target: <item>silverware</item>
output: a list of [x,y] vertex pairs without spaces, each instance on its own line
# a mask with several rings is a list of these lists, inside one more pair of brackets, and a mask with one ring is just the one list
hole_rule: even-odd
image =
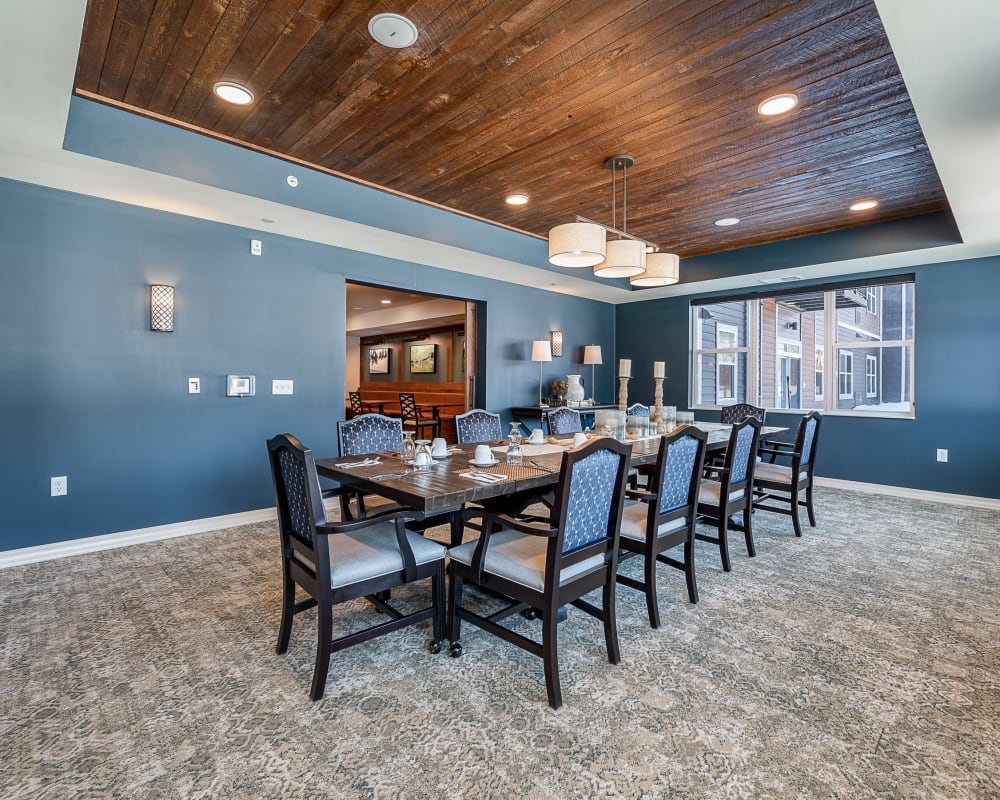
[[502,482],[507,479],[505,476],[499,474],[487,473],[476,470],[472,470],[466,473],[474,479],[489,483],[495,483]]
[[387,473],[371,477],[370,480],[377,481],[402,478],[404,477],[412,472],[412,470],[405,470],[407,471],[392,473]]
[[543,466],[539,464],[533,460],[528,460],[527,464],[532,467],[539,470],[549,473],[557,473],[559,470]]
[[381,462],[380,457],[368,458],[362,461],[354,462],[342,463],[338,465],[341,468],[350,468],[380,464]]

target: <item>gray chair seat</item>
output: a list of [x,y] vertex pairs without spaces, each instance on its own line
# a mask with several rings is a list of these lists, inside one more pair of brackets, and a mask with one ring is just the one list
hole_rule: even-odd
[[[638,542],[645,542],[648,511],[648,506],[644,503],[633,503],[624,508],[620,530],[622,536]],[[685,526],[685,518],[678,518],[662,524],[658,528],[658,536],[664,536]]]
[[[698,502],[702,504],[717,506],[720,504],[720,495],[721,483],[717,481],[702,480],[699,492]],[[738,500],[744,496],[745,491],[744,487],[730,492],[728,497],[729,503]]]
[[[762,462],[757,465],[755,472],[755,481],[780,483],[790,485],[792,477],[792,471],[791,466]],[[799,474],[799,480],[802,481],[808,479],[808,472],[802,470]]]
[[[547,539],[543,537],[521,534],[514,531],[506,530],[492,535],[483,564],[483,571],[508,579],[528,588],[540,591],[544,588],[544,575],[546,559]],[[602,554],[564,568],[559,576],[561,585],[588,571],[602,568],[606,562]],[[470,566],[478,541],[471,541],[449,550],[451,560]]]
[[[335,588],[401,571],[404,566],[393,523],[384,523],[350,534],[331,535],[329,542],[331,575],[331,586]],[[446,549],[443,545],[407,530],[407,535],[417,565],[429,563],[444,556]],[[314,569],[314,565],[302,556],[297,558],[310,569]]]

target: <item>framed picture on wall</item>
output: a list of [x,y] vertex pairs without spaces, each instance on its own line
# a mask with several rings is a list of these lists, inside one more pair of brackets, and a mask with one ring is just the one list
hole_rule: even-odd
[[373,348],[369,348],[369,374],[388,374],[390,367],[390,349],[386,347]]
[[410,373],[436,373],[436,344],[412,344],[410,347]]

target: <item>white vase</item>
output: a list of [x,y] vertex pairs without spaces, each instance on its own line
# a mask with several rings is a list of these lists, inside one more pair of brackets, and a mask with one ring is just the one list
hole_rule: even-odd
[[585,396],[585,391],[580,379],[580,375],[567,375],[567,385],[566,396],[567,400],[574,402],[579,402],[583,400]]

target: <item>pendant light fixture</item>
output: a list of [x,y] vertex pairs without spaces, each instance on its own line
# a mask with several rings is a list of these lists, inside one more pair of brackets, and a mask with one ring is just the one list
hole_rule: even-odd
[[674,284],[679,281],[679,258],[676,254],[660,252],[656,252],[646,255],[646,272],[630,278],[630,285],[641,288],[665,286]]
[[[646,272],[646,243],[627,236],[627,169],[636,162],[632,155],[614,155],[605,160],[604,168],[612,170],[612,229],[618,233],[618,238],[608,241],[606,245],[606,255],[604,261],[594,266],[594,275],[604,278],[631,278]],[[617,172],[620,167],[623,175],[623,215],[621,231],[617,231],[616,199],[617,195]]]

